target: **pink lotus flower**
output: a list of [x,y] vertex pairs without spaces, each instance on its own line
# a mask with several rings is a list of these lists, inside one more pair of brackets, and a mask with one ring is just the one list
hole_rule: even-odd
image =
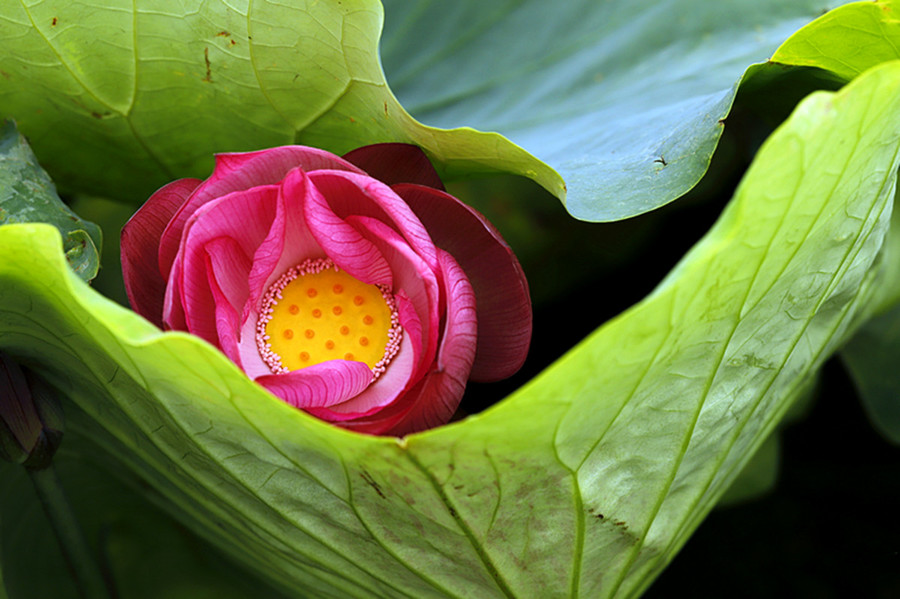
[[531,337],[531,308],[526,279],[516,258],[497,231],[482,215],[446,193],[428,159],[416,146],[381,144],[357,149],[342,158],[317,149],[292,145],[255,152],[217,155],[214,173],[207,180],[179,179],[158,190],[130,220],[122,232],[122,262],[127,293],[134,309],[161,328],[188,331],[215,345],[259,384],[289,403],[327,421],[365,433],[401,435],[446,423],[456,411],[467,380],[492,381],[512,375],[524,361]]

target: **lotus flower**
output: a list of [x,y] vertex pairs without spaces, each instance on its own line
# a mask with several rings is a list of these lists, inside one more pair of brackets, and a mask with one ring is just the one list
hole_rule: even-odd
[[342,157],[311,147],[287,146],[254,152],[217,155],[214,172],[207,180],[181,179],[160,188],[130,220],[122,232],[122,262],[127,293],[134,309],[161,328],[191,332],[217,347],[252,379],[286,402],[324,420],[364,433],[401,435],[445,424],[457,410],[467,380],[490,381],[510,376],[523,364],[531,337],[531,308],[527,283],[517,259],[495,228],[479,213],[448,194],[426,156],[418,148],[400,143],[362,147]]
[[64,426],[64,415],[55,394],[50,387],[32,372],[24,370],[7,354],[0,352],[0,458],[22,465],[32,470],[40,470],[48,467],[62,439]]

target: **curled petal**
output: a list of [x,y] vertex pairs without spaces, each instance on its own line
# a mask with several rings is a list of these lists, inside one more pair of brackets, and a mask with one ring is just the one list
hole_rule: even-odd
[[[178,279],[175,286],[171,281],[167,291],[164,321],[171,329],[187,331],[202,338],[210,343],[218,346],[218,330],[216,324],[216,300],[209,285],[207,263],[205,253],[199,253],[192,265],[195,272],[191,277],[185,276],[181,262],[176,262],[172,272]],[[177,297],[168,293],[169,289],[177,289]]]
[[205,245],[206,258],[207,279],[215,305],[215,320],[218,344],[222,350],[230,359],[243,368],[239,349],[241,324],[239,317],[240,311],[243,307],[247,294],[246,278],[251,266],[250,259],[237,242],[229,237],[218,237]]
[[527,355],[532,333],[532,310],[527,281],[518,260],[495,228],[478,212],[448,194],[424,186],[403,184],[395,186],[395,190],[411,207],[427,228],[437,246],[453,255],[465,272],[475,291],[479,321],[478,345],[471,380],[483,382],[499,380],[512,375],[521,367]]
[[438,250],[438,256],[446,286],[446,316],[445,329],[436,360],[431,369],[417,385],[396,402],[370,417],[343,423],[344,427],[371,434],[404,435],[441,425],[449,421],[459,404],[474,360],[477,335],[477,322],[474,292],[463,271],[448,253]]
[[208,257],[209,271],[214,277],[216,287],[220,289],[222,300],[230,305],[233,310],[238,313],[242,310],[248,296],[247,277],[252,266],[251,259],[246,250],[234,238],[223,236],[214,239],[206,244],[204,249]]
[[405,201],[401,198],[388,186],[367,176],[347,172],[322,170],[310,174],[310,180],[326,199],[328,208],[339,218],[345,219],[352,215],[372,217],[386,224],[399,233],[404,239],[429,265],[434,271],[438,270],[434,244],[425,227]]
[[163,324],[162,319],[166,280],[159,269],[158,250],[161,235],[172,217],[201,182],[197,179],[180,179],[165,186],[155,192],[124,226],[121,235],[121,258],[124,281],[127,295],[134,310],[161,328]]
[[372,177],[388,185],[392,185],[400,183],[413,183],[427,186],[444,191],[443,182],[426,155],[418,146],[400,143],[382,143],[364,146],[356,149],[344,155],[344,159],[360,168]]
[[325,408],[345,401],[361,393],[372,381],[372,373],[366,364],[361,362],[338,360],[332,360],[283,374],[262,375],[254,380],[291,405],[300,408]]
[[[316,186],[309,186],[304,207],[304,214],[312,235],[334,263],[354,277],[366,283],[393,285],[392,274],[390,267],[376,247],[351,225],[333,211],[326,198]],[[354,189],[351,184],[348,189]]]

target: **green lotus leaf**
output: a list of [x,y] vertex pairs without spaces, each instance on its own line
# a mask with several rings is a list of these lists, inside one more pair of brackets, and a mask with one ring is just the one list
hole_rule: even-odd
[[826,13],[797,31],[781,45],[772,57],[772,62],[785,65],[814,67],[829,71],[842,79],[849,81],[871,67],[900,57],[900,23],[897,12],[900,6],[895,0],[876,0],[846,4]]
[[389,81],[422,124],[410,117],[388,87],[377,56],[383,8],[376,0],[325,2],[116,0],[52,2],[29,0],[0,6],[0,35],[9,42],[0,49],[0,112],[17,118],[47,169],[63,188],[139,202],[174,177],[207,175],[214,154],[300,142],[340,153],[371,142],[402,141],[421,145],[446,177],[467,177],[478,173],[507,172],[531,178],[562,200],[571,214],[585,220],[616,220],[651,210],[680,196],[696,184],[707,169],[744,68],[765,59],[780,42],[822,10],[821,1],[735,0],[726,4],[687,0],[546,3],[536,0],[486,7],[480,2],[388,1],[382,52]]
[[64,250],[70,265],[78,275],[88,281],[96,277],[99,267],[98,249],[101,245],[102,235],[99,227],[80,218],[61,201],[50,178],[38,163],[33,153],[12,121],[0,122],[0,225],[27,222],[43,222],[52,224],[57,227],[64,239]]
[[650,583],[736,478],[804,388],[805,382],[852,331],[878,277],[876,263],[889,224],[900,150],[900,63],[891,63],[865,72],[840,92],[816,92],[767,140],[717,224],[643,302],[605,325],[525,387],[487,411],[451,425],[401,439],[366,437],[322,423],[279,401],[249,380],[222,354],[198,338],[175,332],[163,333],[138,316],[96,293],[67,269],[58,232],[48,225],[23,224],[0,227],[0,256],[16,258],[0,260],[0,345],[69,394],[72,425],[87,440],[84,453],[150,488],[183,523],[286,594],[331,597],[405,596],[426,597],[634,596]]
[[[874,2],[858,2],[842,6],[825,14],[796,32],[777,51],[771,60],[780,64],[821,69],[844,81],[851,80],[873,66],[900,58],[900,21],[898,15],[900,4],[893,0],[878,0]],[[887,241],[888,248],[881,281],[868,311],[877,316],[842,349],[842,356],[855,382],[867,411],[876,428],[895,443],[900,443],[900,403],[897,392],[900,387],[900,376],[892,363],[900,345],[900,318],[897,307],[900,302],[900,217],[896,216]]]
[[341,153],[365,144],[383,141],[406,141],[422,146],[446,174],[497,171],[525,173],[559,195],[563,187],[559,174],[498,134],[477,132],[468,128],[445,131],[422,126],[407,115],[385,83],[377,55],[383,8],[377,0],[255,2],[136,0],[44,2],[31,0],[0,5],[0,34],[7,42],[0,50],[0,111],[16,118],[45,166],[63,188],[142,203],[154,189],[176,177],[208,175],[215,152],[241,151],[294,143],[313,145]]

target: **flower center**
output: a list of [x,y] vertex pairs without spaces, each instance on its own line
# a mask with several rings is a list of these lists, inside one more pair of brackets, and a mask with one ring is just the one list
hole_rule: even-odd
[[372,370],[374,378],[380,376],[399,349],[402,334],[394,298],[386,286],[363,283],[341,270],[328,258],[305,261],[285,272],[266,292],[257,326],[256,339],[260,355],[274,373],[283,373],[336,359],[365,362]]

